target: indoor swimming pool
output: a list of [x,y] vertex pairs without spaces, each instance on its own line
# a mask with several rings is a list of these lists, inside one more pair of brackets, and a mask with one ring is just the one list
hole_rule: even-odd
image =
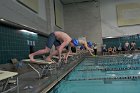
[[113,56],[107,57],[109,56],[103,57],[85,58],[82,62],[75,67],[71,72],[52,89],[51,89],[49,93],[140,93],[140,55],[136,54],[134,55],[129,55]]

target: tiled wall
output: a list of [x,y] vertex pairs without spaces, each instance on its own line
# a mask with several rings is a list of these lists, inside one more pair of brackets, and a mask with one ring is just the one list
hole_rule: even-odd
[[124,45],[124,44],[127,40],[130,44],[133,40],[134,41],[136,42],[136,46],[137,48],[140,47],[140,42],[139,44],[140,40],[140,34],[136,34],[136,35],[127,36],[115,38],[111,38],[103,39],[103,43],[107,45],[107,47],[111,47],[109,46],[113,47],[114,46],[118,47],[120,44],[120,42],[123,47]]
[[[34,51],[38,50],[39,49],[44,48],[46,43],[47,38],[46,37],[35,34],[32,34],[25,32],[18,31],[20,30],[11,26],[4,25],[0,25],[0,64],[10,63],[10,59],[13,58],[18,58],[16,59],[20,60],[24,58],[28,58],[28,56],[30,52],[30,45],[33,45],[34,47]],[[35,45],[32,43],[35,42]]]

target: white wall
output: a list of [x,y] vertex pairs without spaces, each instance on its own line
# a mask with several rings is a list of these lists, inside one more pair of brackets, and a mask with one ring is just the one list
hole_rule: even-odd
[[128,3],[132,2],[135,3],[140,3],[140,0],[100,0],[100,7],[101,21],[102,33],[102,37],[106,37],[110,36],[114,37],[126,35],[132,35],[140,33],[140,25],[129,26],[119,27],[117,25],[117,21],[116,10],[116,6],[117,4]]
[[[29,26],[30,27],[34,28],[44,33],[48,33],[47,30],[47,21],[45,17],[46,17],[45,9],[44,8],[46,8],[44,6],[46,5],[42,3],[41,5],[42,5],[42,11],[39,12],[39,14],[37,14],[28,9],[17,2],[15,1],[17,0],[0,0],[0,18],[3,18],[14,22],[17,23]],[[45,10],[43,12],[43,8]],[[42,1],[44,0],[40,0]]]
[[72,36],[70,37],[76,38],[85,36],[87,40],[88,41],[92,41],[97,43],[98,45],[99,50],[100,50],[100,46],[102,43],[102,37],[100,21],[100,16],[99,7],[95,7],[99,5],[95,4],[95,3],[96,2],[87,2],[83,3],[76,3],[72,4],[64,5],[64,31],[70,35]]

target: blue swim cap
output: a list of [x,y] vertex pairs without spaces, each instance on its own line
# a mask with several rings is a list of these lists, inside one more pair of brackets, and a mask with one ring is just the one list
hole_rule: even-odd
[[80,50],[84,49],[84,48],[83,44],[81,47],[80,45]]
[[79,41],[77,39],[73,39],[72,42],[74,46],[78,46],[79,45]]
[[89,41],[87,42],[88,46],[92,46],[93,44],[93,43]]

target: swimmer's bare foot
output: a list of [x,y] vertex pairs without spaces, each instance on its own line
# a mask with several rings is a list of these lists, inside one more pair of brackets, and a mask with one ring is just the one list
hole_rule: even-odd
[[29,53],[29,57],[31,62],[35,62],[34,56],[30,54]]
[[50,59],[50,60],[46,58],[45,61],[48,62],[52,63],[56,63],[56,62]]
[[50,57],[48,57],[44,60],[50,62],[52,61]]
[[52,60],[49,60],[45,59],[45,61],[50,62],[52,62]]

